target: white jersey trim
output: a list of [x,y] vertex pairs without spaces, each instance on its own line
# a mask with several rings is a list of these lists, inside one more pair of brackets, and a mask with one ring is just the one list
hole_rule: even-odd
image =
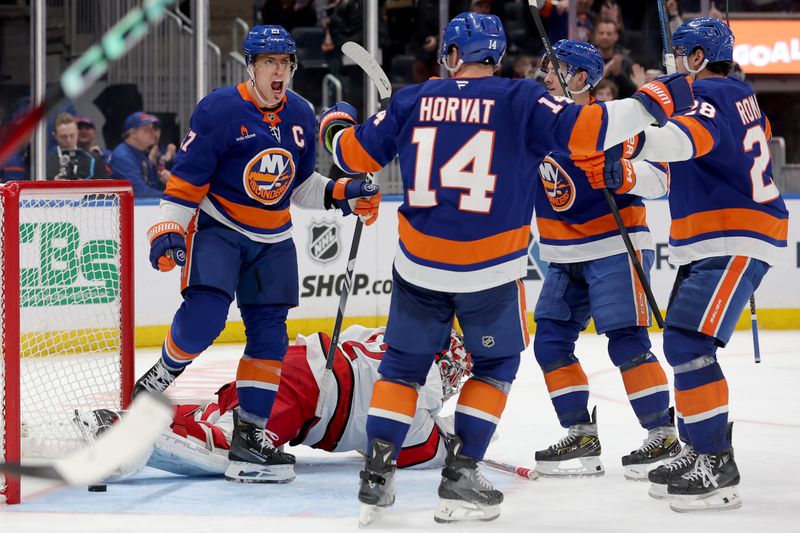
[[669,263],[675,265],[683,265],[706,258],[724,256],[744,256],[760,260],[772,266],[789,264],[791,260],[791,255],[788,248],[780,248],[761,240],[748,237],[720,237],[700,241],[686,245],[676,246],[669,244]]
[[655,393],[664,392],[669,392],[670,388],[669,385],[657,385],[628,395],[629,400],[631,401],[645,397]]
[[[558,245],[539,243],[540,258],[545,261],[559,263],[576,263],[609,257],[628,252],[620,235],[615,235],[600,240],[579,244],[572,244]],[[655,250],[655,244],[650,231],[638,231],[629,234],[635,250]]]
[[224,215],[217,210],[207,197],[204,197],[199,206],[200,209],[214,219],[227,227],[240,233],[255,242],[270,243],[276,243],[291,239],[291,226],[286,230],[280,233],[270,234],[260,234],[248,231],[240,227],[231,221]]
[[460,272],[429,267],[415,263],[398,247],[394,265],[397,272],[405,281],[426,289],[454,293],[464,293],[480,291],[499,286],[506,283],[524,278],[527,274],[527,255],[496,265],[482,269],[466,272]]

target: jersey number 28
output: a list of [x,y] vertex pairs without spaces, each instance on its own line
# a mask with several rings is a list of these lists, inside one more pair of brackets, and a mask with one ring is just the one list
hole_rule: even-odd
[[744,151],[750,153],[758,144],[760,153],[754,159],[753,165],[750,170],[750,176],[752,183],[752,196],[754,200],[759,203],[766,203],[773,200],[779,196],[779,191],[770,177],[765,181],[765,175],[771,159],[768,143],[764,129],[759,124],[748,129],[745,134],[743,141]]
[[[468,191],[460,195],[459,206],[460,210],[478,213],[490,213],[492,198],[488,194],[494,192],[497,175],[491,174],[491,169],[495,132],[491,130],[480,130],[470,139],[443,165],[439,169],[441,187],[464,189]],[[414,173],[414,187],[408,190],[408,202],[411,207],[425,208],[437,205],[436,189],[431,189],[431,175],[438,127],[420,127],[413,130],[412,143],[417,145],[417,155]]]

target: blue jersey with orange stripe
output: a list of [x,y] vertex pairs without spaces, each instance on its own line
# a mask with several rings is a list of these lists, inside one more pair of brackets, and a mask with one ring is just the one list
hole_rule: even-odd
[[652,120],[639,103],[632,100],[580,107],[564,99],[551,97],[541,85],[533,81],[488,77],[436,79],[404,88],[395,95],[388,107],[354,128],[343,129],[334,138],[333,152],[336,163],[347,172],[370,172],[379,169],[398,156],[406,196],[398,214],[400,244],[394,267],[402,278],[420,287],[448,292],[470,292],[490,288],[525,276],[530,224],[536,191],[536,166],[552,149],[589,156],[623,140]]
[[784,260],[787,248],[788,212],[772,177],[771,158],[768,145],[771,135],[769,120],[760,110],[755,94],[749,85],[733,77],[703,79],[694,82],[693,88],[697,101],[692,111],[685,115],[671,119],[691,140],[695,159],[671,163],[672,176],[669,200],[672,222],[670,233],[670,261],[675,264],[686,264],[699,259],[717,256],[748,256],[773,264]]
[[[601,191],[592,188],[585,171],[566,153],[553,153],[547,155],[538,166],[538,172],[542,187],[536,197],[535,208],[541,258],[547,262],[567,263],[582,262],[624,253],[626,249],[618,228]],[[631,194],[614,195],[618,208],[636,249],[654,249],[654,243],[646,222],[646,210],[641,197]],[[641,164],[656,166],[659,172],[668,172],[667,165],[645,162]]]
[[315,132],[317,119],[307,101],[289,91],[278,109],[263,111],[249,95],[246,83],[216,89],[200,101],[191,118],[191,128],[178,151],[175,164],[162,201],[190,208],[198,207],[219,222],[261,242],[276,242],[290,238],[291,219],[289,209],[291,195],[314,171],[316,160]]

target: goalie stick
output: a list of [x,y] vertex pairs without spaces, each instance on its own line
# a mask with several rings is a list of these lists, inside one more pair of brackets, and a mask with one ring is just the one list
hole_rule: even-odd
[[[320,381],[319,394],[315,412],[315,417],[322,417],[322,412],[331,383],[333,372],[333,365],[344,316],[346,306],[352,284],[355,264],[363,227],[363,223],[358,216],[356,223],[346,268],[345,278],[340,297],[335,323],[331,336],[331,340],[326,357],[326,365]],[[360,45],[350,40],[342,45],[341,51],[364,71],[376,87],[380,98],[380,108],[385,110],[391,96],[392,88],[388,78],[372,55]]]
[[[634,269],[641,284],[658,327],[663,329],[664,325],[663,318],[645,273],[640,262],[616,203],[607,187],[602,189],[602,191],[617,225]],[[539,4],[543,0],[528,0],[528,4],[547,56],[554,69],[565,96],[571,99],[571,94],[568,88],[567,83],[559,68],[559,63],[548,37],[539,13]]]
[[512,474],[528,480],[533,481],[539,478],[539,474],[534,471],[534,470],[505,463],[484,458],[481,462],[488,467],[500,471]]
[[142,7],[133,9],[103,35],[99,43],[92,46],[64,71],[57,86],[46,94],[43,100],[13,121],[0,131],[0,166],[29,139],[37,125],[53,107],[65,98],[76,98],[82,94],[107,71],[109,63],[125,55],[148,33],[150,28],[160,22],[169,6],[177,0],[145,0]]
[[120,421],[112,426],[87,447],[77,450],[63,458],[41,465],[22,465],[14,463],[0,463],[0,471],[18,477],[25,475],[38,478],[58,480],[68,485],[91,485],[101,481],[113,473],[117,468],[143,454],[150,448],[159,436],[172,423],[172,405],[162,394],[142,393],[137,395],[128,411],[120,417]]

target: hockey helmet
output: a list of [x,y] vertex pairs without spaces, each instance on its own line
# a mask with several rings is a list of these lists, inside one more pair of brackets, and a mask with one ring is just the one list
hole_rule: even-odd
[[[496,15],[466,12],[460,14],[452,19],[445,28],[439,53],[439,63],[445,66],[448,70],[455,71],[463,63],[481,63],[499,66],[506,50],[507,39],[501,21]],[[447,57],[452,47],[457,47],[459,55],[459,63],[456,67],[452,68],[447,65]]]
[[453,396],[460,390],[463,379],[470,376],[473,364],[471,354],[467,352],[464,346],[463,339],[455,330],[451,330],[450,345],[447,349],[443,350],[436,354],[435,358],[435,362],[439,368],[442,382],[443,392],[443,399],[445,401]]
[[[591,44],[582,41],[562,39],[554,44],[552,48],[557,59],[567,64],[567,71],[566,82],[580,70],[586,71],[588,76],[586,83],[591,89],[602,79],[604,72],[604,61],[598,49]],[[546,53],[541,60],[541,69],[546,73],[549,67],[549,58]]]
[[689,56],[697,47],[702,49],[708,63],[727,61],[733,61],[734,36],[729,27],[719,19],[711,17],[698,17],[681,24],[672,35],[675,56]]
[[296,64],[296,44],[290,33],[280,25],[260,25],[252,28],[246,36],[242,44],[242,48],[246,63],[251,66],[258,54],[288,54],[291,56],[293,65]]

